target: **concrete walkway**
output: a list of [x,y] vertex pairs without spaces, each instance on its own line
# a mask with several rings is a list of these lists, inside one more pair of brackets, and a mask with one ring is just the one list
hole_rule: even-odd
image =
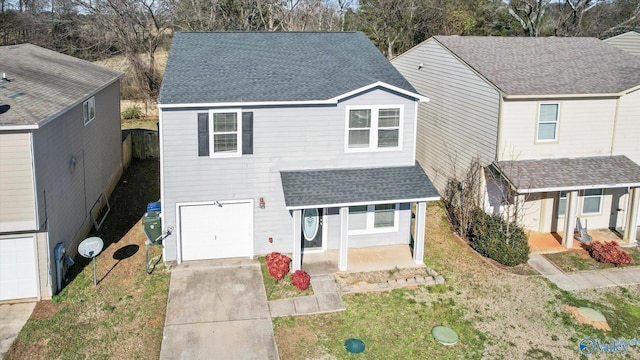
[[315,294],[314,295],[268,301],[269,310],[272,317],[279,317],[293,315],[307,315],[339,311],[343,311],[347,308],[343,302],[333,275],[327,274],[322,275],[315,275],[311,276],[311,285]]
[[581,272],[567,274],[563,272],[540,254],[532,254],[527,263],[563,290],[577,290],[599,288],[626,285],[633,285],[640,284],[640,268],[636,267],[616,268],[596,270],[580,271]]
[[160,359],[279,359],[259,263],[255,260],[243,259],[224,260],[200,261],[184,263],[172,269],[165,323]]

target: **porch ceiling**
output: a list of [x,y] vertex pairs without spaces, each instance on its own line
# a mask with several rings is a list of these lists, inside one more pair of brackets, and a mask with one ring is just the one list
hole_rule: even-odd
[[285,171],[280,172],[287,210],[319,207],[340,206],[405,202],[431,201],[440,199],[438,192],[417,162],[414,166],[373,168],[325,169],[319,170]]
[[623,155],[615,156],[530,160],[493,162],[492,167],[502,174],[518,193],[533,193],[551,191],[565,191],[598,188],[640,187],[640,165]]

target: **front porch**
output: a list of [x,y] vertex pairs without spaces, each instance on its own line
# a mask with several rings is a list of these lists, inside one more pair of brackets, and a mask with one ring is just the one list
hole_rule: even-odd
[[[362,248],[352,248],[347,250],[347,256],[349,260],[349,264],[347,272],[365,272],[391,270],[395,268],[414,268],[425,267],[424,263],[416,264],[413,259],[413,253],[411,247],[405,244],[395,245],[377,246]],[[335,249],[322,252],[311,253],[302,255],[302,269],[312,276],[316,275],[331,274],[342,271],[339,268],[339,250]]]
[[[562,245],[563,237],[563,233],[550,233],[528,232],[528,242],[531,254],[545,254],[562,252],[568,250],[567,248]],[[599,241],[604,242],[617,241],[622,246],[629,245],[624,242],[621,234],[615,230],[607,229],[596,229],[592,230],[587,230],[592,237],[592,241]],[[575,239],[574,240],[570,249],[577,249],[582,248],[582,243]],[[640,231],[638,231],[636,239],[640,242]]]

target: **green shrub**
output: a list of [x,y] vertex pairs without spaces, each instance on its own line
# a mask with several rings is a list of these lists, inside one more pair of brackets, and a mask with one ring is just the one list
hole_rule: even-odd
[[525,263],[528,259],[529,249],[527,237],[523,229],[515,223],[507,223],[502,217],[495,215],[489,215],[482,211],[478,211],[475,216],[475,219],[471,233],[472,247],[481,254],[508,266],[513,266]]
[[143,114],[143,113],[140,107],[136,106],[132,107],[130,107],[124,110],[121,114],[122,118],[129,120],[134,119],[138,119],[142,118]]

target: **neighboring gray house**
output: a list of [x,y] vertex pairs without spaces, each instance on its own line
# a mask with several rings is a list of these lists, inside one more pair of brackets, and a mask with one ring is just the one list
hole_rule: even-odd
[[603,41],[620,49],[628,52],[636,56],[640,56],[640,29],[636,29],[604,40]]
[[0,82],[0,301],[30,298],[49,298],[56,293],[60,279],[57,274],[54,252],[56,245],[62,243],[67,256],[75,256],[79,243],[88,232],[92,224],[91,209],[103,193],[109,194],[115,186],[122,172],[119,94],[119,80],[122,74],[75,58],[29,44],[0,47],[0,72],[4,75]]
[[565,232],[565,245],[569,245],[577,217],[588,221],[589,228],[618,228],[623,230],[625,241],[635,242],[639,217],[640,187],[640,59],[594,38],[527,38],[434,36],[394,59],[392,63],[419,92],[432,100],[428,104],[419,104],[418,119],[417,158],[440,192],[444,191],[448,180],[462,175],[475,157],[484,166],[488,166],[511,186],[509,191],[502,191],[487,172],[489,194],[485,203],[488,211],[501,212],[506,198],[514,193],[525,203],[522,221],[527,229],[540,232]]
[[161,156],[161,191],[164,230],[174,230],[165,241],[164,260],[177,262],[200,259],[250,257],[275,251],[293,254],[292,270],[301,269],[303,252],[339,249],[339,268],[347,269],[347,249],[377,245],[410,244],[411,203],[417,203],[414,261],[422,263],[426,202],[440,197],[415,159],[415,134],[417,101],[425,101],[361,32],[324,33],[310,32],[205,32],[199,33],[177,33],[174,37],[159,97]]

